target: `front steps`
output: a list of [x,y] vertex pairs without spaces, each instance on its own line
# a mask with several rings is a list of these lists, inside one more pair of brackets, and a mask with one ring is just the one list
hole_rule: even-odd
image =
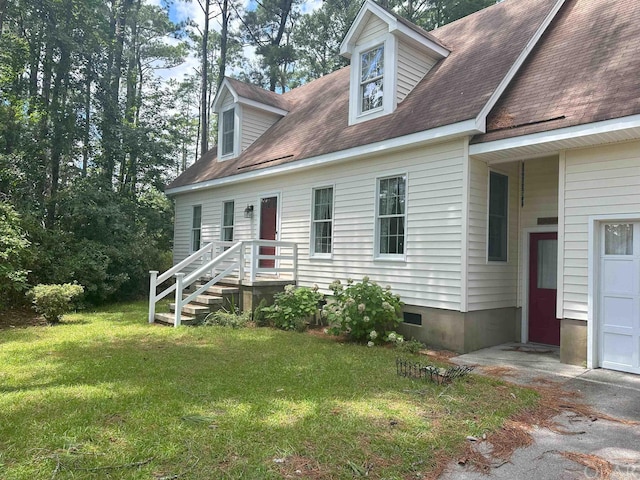
[[[232,305],[236,307],[239,305],[239,296],[240,290],[238,287],[221,284],[217,284],[209,288],[204,292],[182,308],[180,319],[182,325],[194,325],[204,320],[206,316],[215,311],[222,308],[233,308]],[[169,305],[169,313],[155,313],[154,318],[155,323],[172,326],[174,325],[175,302]],[[204,279],[196,284],[196,289],[208,280]],[[184,293],[183,298],[189,297],[190,293]]]

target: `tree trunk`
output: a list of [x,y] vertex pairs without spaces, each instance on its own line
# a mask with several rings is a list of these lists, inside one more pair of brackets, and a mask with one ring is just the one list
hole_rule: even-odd
[[92,59],[91,53],[86,59],[85,74],[84,108],[85,114],[83,133],[82,164],[82,176],[87,177],[88,162],[90,150],[91,109],[91,102],[92,94],[91,92],[93,75],[91,67]]
[[201,155],[204,155],[208,150],[208,45],[209,25],[210,5],[209,0],[204,0],[204,7],[203,7],[205,19],[202,42],[202,47],[201,51],[202,57],[202,72],[200,121],[201,129],[201,140],[200,145]]
[[228,27],[230,16],[228,0],[223,0],[221,7],[222,14],[221,37],[221,41],[219,65],[219,75],[216,92],[218,92],[226,73],[226,69],[228,42]]
[[[280,45],[285,31],[287,19],[291,12],[293,0],[287,0],[283,7],[282,15],[281,16],[278,31],[276,36],[270,44],[274,47],[279,47]],[[278,78],[278,65],[271,65],[269,70],[270,90],[271,91],[275,92],[277,84]]]

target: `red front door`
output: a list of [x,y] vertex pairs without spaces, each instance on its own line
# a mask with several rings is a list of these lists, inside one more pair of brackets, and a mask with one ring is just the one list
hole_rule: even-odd
[[[276,240],[277,232],[277,196],[267,197],[261,199],[260,212],[260,239],[267,240]],[[259,262],[259,267],[264,268],[275,268],[275,260],[271,259],[261,259]],[[275,255],[276,249],[275,247],[260,247],[259,255]]]
[[534,233],[530,234],[529,271],[529,310],[528,314],[529,336],[529,341],[539,343],[554,345],[560,345],[560,323],[556,316],[557,280],[557,233]]

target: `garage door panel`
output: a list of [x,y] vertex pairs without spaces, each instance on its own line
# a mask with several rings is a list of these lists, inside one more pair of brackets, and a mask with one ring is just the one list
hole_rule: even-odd
[[631,329],[636,325],[638,316],[637,302],[634,298],[610,296],[603,296],[603,325],[606,327],[619,327]]
[[632,335],[613,334],[608,332],[603,334],[603,345],[604,349],[603,362],[603,366],[611,368],[615,365],[620,366],[624,366],[629,368],[633,367],[634,347],[637,347],[636,343]]
[[604,293],[609,294],[632,295],[638,292],[637,282],[637,275],[634,270],[635,262],[631,259],[614,259],[606,258],[604,262],[603,281]]

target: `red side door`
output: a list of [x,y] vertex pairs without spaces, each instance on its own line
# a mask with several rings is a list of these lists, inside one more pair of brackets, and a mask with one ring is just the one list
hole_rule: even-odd
[[[277,196],[267,197],[261,199],[260,214],[260,239],[267,240],[276,240],[277,234]],[[271,259],[261,259],[259,262],[259,267],[264,268],[275,268],[275,260]],[[259,255],[275,255],[276,249],[275,247],[260,247]]]
[[529,341],[551,345],[560,345],[560,322],[556,317],[557,279],[557,232],[549,233],[530,233],[529,272],[529,278],[528,325]]

